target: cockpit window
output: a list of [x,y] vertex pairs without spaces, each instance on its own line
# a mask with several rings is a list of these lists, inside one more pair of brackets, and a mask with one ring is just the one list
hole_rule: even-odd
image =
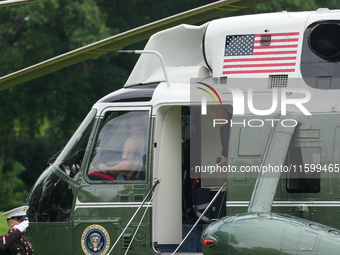
[[145,164],[146,158],[147,136],[149,111],[110,111],[105,113],[105,115],[102,121],[90,162],[88,174],[88,179],[93,180],[123,181],[138,180],[145,180]]
[[69,184],[53,173],[50,167],[41,175],[33,188],[30,196],[29,211],[28,215],[30,222],[68,222],[70,218],[71,209],[74,196],[74,188]]
[[79,171],[81,166],[82,166],[84,154],[94,122],[95,118],[96,110],[91,110],[85,119],[60,154],[57,159],[55,165],[57,165],[60,170],[67,174],[70,178],[75,178],[75,177]]
[[65,173],[71,178],[75,179],[79,171],[82,164],[86,146],[87,146],[91,131],[95,121],[96,110],[91,110],[71,139],[59,155],[51,167],[47,168],[37,181],[29,197],[29,204],[30,208],[28,216],[31,222],[68,222],[70,217],[71,209],[74,198],[74,188],[71,183],[60,177],[55,170],[58,169]]

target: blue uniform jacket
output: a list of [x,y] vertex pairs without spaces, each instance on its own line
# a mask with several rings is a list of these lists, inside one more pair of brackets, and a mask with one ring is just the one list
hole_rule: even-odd
[[16,229],[12,229],[5,235],[0,237],[0,254],[3,255],[32,255],[33,253],[33,249],[32,245],[30,241],[27,237],[23,236],[20,230]]

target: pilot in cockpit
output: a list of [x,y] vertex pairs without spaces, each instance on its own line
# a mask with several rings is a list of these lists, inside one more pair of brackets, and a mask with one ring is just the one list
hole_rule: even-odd
[[135,113],[130,116],[128,121],[129,125],[129,130],[131,135],[125,142],[123,147],[123,151],[121,160],[118,164],[114,165],[99,164],[99,171],[103,173],[108,174],[113,176],[117,176],[121,173],[125,180],[129,179],[133,177],[134,171],[140,171],[142,167],[143,162],[142,161],[143,156],[145,153],[145,131],[143,127],[143,118],[137,113]]

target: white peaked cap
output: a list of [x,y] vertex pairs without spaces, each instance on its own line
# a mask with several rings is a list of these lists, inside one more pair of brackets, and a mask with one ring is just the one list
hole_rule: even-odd
[[5,215],[7,219],[14,218],[12,217],[26,216],[26,211],[28,210],[29,206],[20,206],[22,207],[18,207],[8,211],[2,214],[4,217]]

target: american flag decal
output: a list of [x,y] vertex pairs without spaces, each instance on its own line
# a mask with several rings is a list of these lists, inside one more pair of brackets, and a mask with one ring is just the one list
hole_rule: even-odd
[[294,72],[296,63],[298,42],[299,38],[299,32],[288,32],[286,33],[256,34],[232,35],[226,36],[226,42],[223,67],[223,75],[234,74],[268,73],[285,73]]

